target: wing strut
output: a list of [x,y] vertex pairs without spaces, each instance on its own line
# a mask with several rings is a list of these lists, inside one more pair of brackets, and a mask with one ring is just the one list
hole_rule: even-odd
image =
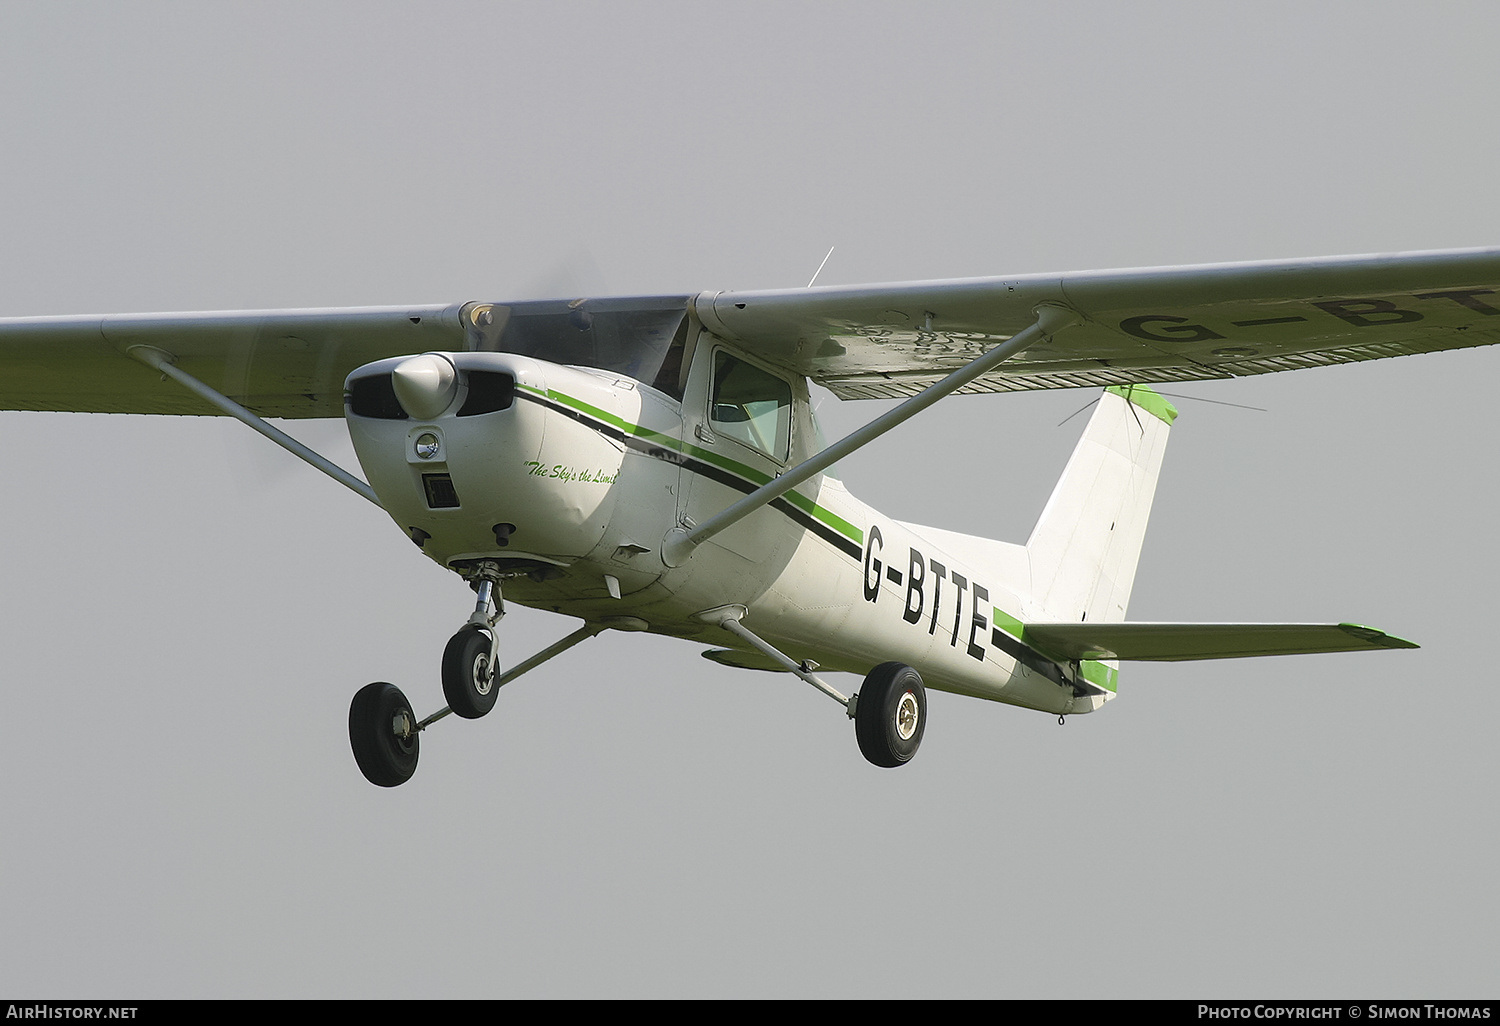
[[126,350],[127,355],[161,372],[205,400],[258,432],[379,507],[383,508],[373,489],[365,482],[357,478],[290,436],[269,424],[262,418],[175,366],[175,356],[158,348],[146,345],[134,345]]
[[994,368],[998,364],[1077,321],[1080,317],[1075,312],[1059,306],[1043,305],[1036,309],[1037,321],[1012,337],[814,456],[791,468],[703,523],[689,529],[673,528],[664,538],[662,552],[663,561],[670,567],[680,566],[703,541],[722,531],[863,446]]

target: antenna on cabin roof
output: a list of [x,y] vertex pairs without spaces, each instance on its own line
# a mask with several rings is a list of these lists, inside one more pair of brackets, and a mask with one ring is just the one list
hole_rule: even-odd
[[806,287],[811,288],[836,247],[831,246],[824,259],[817,269]]

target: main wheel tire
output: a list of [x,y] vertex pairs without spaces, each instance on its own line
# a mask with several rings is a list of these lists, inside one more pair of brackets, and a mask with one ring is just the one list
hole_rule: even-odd
[[498,696],[498,688],[493,681],[496,675],[490,668],[491,640],[488,634],[477,626],[470,625],[463,628],[450,639],[443,656],[441,672],[444,695],[452,712],[463,718],[476,719],[486,715],[494,706]]
[[875,667],[867,676],[858,695],[855,711],[856,736],[862,754],[874,765],[888,768],[902,766],[913,757],[920,745],[925,728],[926,712],[925,689],[918,672],[910,666],[897,662],[887,662]]
[[384,787],[395,787],[410,779],[416,768],[419,752],[419,735],[416,729],[417,719],[403,693],[391,683],[377,682],[366,686],[356,693],[351,703],[349,718],[349,731],[352,750],[361,772],[371,783]]

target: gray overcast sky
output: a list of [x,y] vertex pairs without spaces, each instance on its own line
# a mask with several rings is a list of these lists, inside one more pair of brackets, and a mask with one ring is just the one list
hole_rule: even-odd
[[[397,681],[423,712],[441,705],[437,659],[472,602],[462,583],[423,559],[382,514],[230,422],[0,413],[0,675],[7,729],[0,755],[0,994],[61,997],[324,996],[1495,996],[1497,690],[1483,651],[1496,577],[1493,384],[1500,352],[1474,351],[1171,389],[1268,413],[1182,400],[1131,611],[1133,619],[1357,620],[1421,642],[1419,652],[1126,668],[1118,702],[1060,728],[1046,715],[935,693],[923,752],[900,772],[867,766],[839,709],[793,679],[713,666],[691,645],[640,636],[600,637],[507,689],[491,718],[430,731],[415,780],[394,792],[368,786],[347,751],[347,701],[368,680]],[[0,4],[0,315],[456,301],[803,285],[832,245],[822,284],[1496,244],[1500,9],[1484,3],[671,4],[73,3]],[[952,399],[844,465],[850,488],[896,518],[1023,540],[1084,421],[1056,426],[1092,393]],[[572,629],[575,621],[516,609],[504,623],[512,661]],[[292,429],[354,467],[341,423],[300,423]],[[827,399],[820,414],[835,435],[882,409]]]

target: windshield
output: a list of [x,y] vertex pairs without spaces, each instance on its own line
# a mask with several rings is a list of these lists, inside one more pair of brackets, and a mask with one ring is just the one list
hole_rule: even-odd
[[[686,338],[688,296],[527,302],[491,306],[494,326],[478,349],[522,355],[559,364],[588,367],[624,375],[681,398],[675,368],[680,366],[680,352]],[[676,361],[668,361],[669,351],[675,350]]]

